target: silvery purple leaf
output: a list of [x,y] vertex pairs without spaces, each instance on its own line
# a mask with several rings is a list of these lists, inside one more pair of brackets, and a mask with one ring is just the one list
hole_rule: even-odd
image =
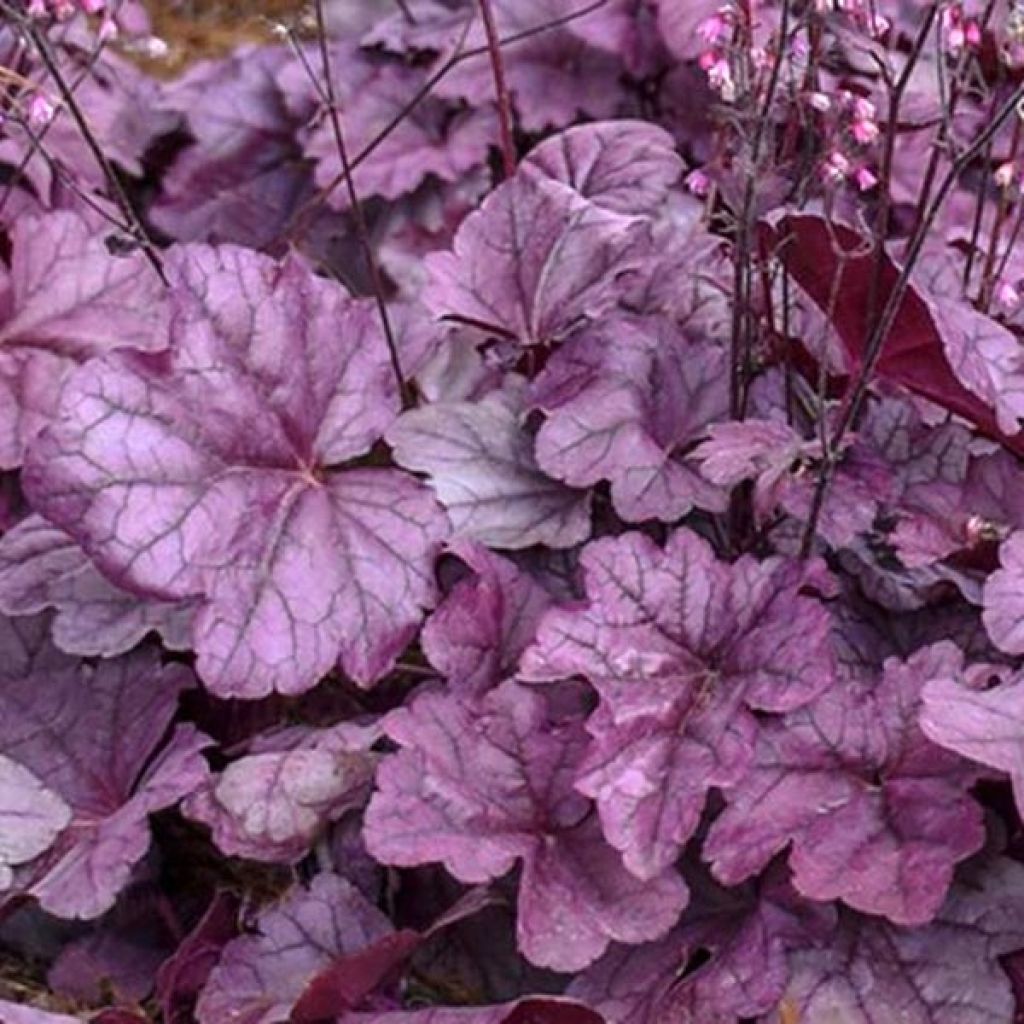
[[573,486],[586,487],[610,479],[613,504],[620,515],[629,523],[653,518],[678,521],[695,506],[716,512],[725,508],[725,493],[706,482],[681,453],[701,436],[709,424],[727,415],[729,403],[725,350],[694,343],[665,318],[608,318],[576,335],[556,352],[532,386],[532,401],[548,415],[537,436],[536,455],[541,469]]
[[35,896],[45,910],[60,917],[93,918],[108,910],[150,845],[148,814],[175,804],[203,783],[208,769],[200,752],[210,742],[190,725],[178,725],[166,743],[163,738],[176,712],[179,693],[194,682],[190,671],[182,665],[161,666],[153,651],[143,651],[91,667],[86,664],[38,669],[27,675],[3,680],[0,686],[0,755],[20,763],[71,808],[72,818],[53,849],[15,873],[15,889]]
[[1014,1002],[1009,979],[996,957],[1024,948],[1022,893],[1024,889],[1024,869],[1014,861],[1002,858],[982,863],[955,887],[933,923],[917,929],[900,928],[882,920],[844,912],[834,938],[790,953],[791,979],[779,1010],[765,1017],[766,1024],[786,1024],[790,1021],[842,1020],[844,1024],[890,1024],[895,1020],[924,1024],[988,1024],[1013,1020]]
[[695,895],[679,926],[661,940],[639,947],[613,947],[603,958],[578,976],[567,991],[600,1012],[608,1024],[662,1024],[666,1021],[685,1021],[689,1024],[722,1024],[740,1019],[752,1019],[777,1007],[788,980],[787,950],[807,944],[807,940],[828,936],[836,922],[833,908],[814,905],[800,899],[776,872],[769,872],[760,884],[723,890],[698,871],[694,871]]
[[573,546],[586,538],[590,530],[589,499],[585,492],[574,489],[549,476],[537,467],[533,452],[533,438],[524,421],[518,396],[509,392],[494,392],[477,401],[441,402],[404,413],[385,435],[393,448],[395,460],[405,468],[426,473],[437,498],[447,511],[456,535],[495,547],[515,549],[541,544],[559,548]]
[[[499,38],[513,40],[502,47],[506,76],[520,125],[527,132],[535,133],[573,123],[581,111],[593,119],[614,117],[626,96],[619,84],[622,65],[617,55],[604,48],[588,45],[586,23],[589,18],[596,34],[601,35],[594,22],[603,14],[598,8],[588,13],[572,0],[494,0],[493,9]],[[412,31],[425,49],[442,50],[453,48],[461,40],[465,50],[481,49],[487,41],[479,18],[469,19],[472,8],[454,13],[440,8],[435,28],[426,19]],[[462,62],[441,80],[436,87],[436,94],[478,105],[482,97],[493,96],[493,77],[486,53],[478,53],[472,58]],[[575,25],[558,23],[583,10]]]
[[984,589],[983,598],[984,603],[983,620],[993,642],[999,649],[1011,654],[1024,653],[1024,532],[1019,531],[1014,533],[1000,546],[1000,568],[989,576]]
[[183,802],[183,814],[210,826],[214,842],[225,854],[272,862],[293,862],[305,855],[330,822],[366,801],[377,759],[368,751],[379,731],[343,723],[335,728],[284,734],[278,744],[271,740],[231,763]]
[[13,881],[12,868],[30,862],[47,851],[71,820],[72,810],[59,795],[46,787],[33,773],[16,761],[0,754],[0,891],[8,889]]
[[727,807],[712,825],[702,850],[718,880],[733,886],[762,870],[776,854],[788,847],[794,887],[805,896],[822,901],[839,899],[863,912],[885,917],[900,925],[921,925],[932,919],[946,898],[956,864],[981,848],[985,837],[981,807],[967,793],[980,774],[972,766],[930,742],[917,726],[922,686],[933,678],[960,670],[963,660],[959,649],[948,643],[921,649],[906,662],[888,661],[881,673],[850,674],[806,706],[760,728],[753,765],[736,785],[726,788]]
[[120,347],[152,351],[167,347],[166,306],[161,283],[141,253],[115,257],[108,252],[101,236],[81,217],[69,211],[49,213],[40,218],[20,217],[11,229],[12,259],[10,272],[0,282],[0,466],[11,469],[21,464],[26,444],[54,417],[62,385],[78,363]]
[[453,252],[432,254],[425,260],[431,278],[421,298],[436,316],[463,320],[526,345],[552,343],[579,325],[614,308],[624,288],[620,278],[642,266],[646,251],[645,240],[648,228],[643,219],[623,217],[587,200],[569,186],[555,181],[535,169],[523,166],[515,177],[495,189],[463,223],[456,234]]
[[748,555],[731,564],[718,561],[708,542],[686,529],[678,529],[663,550],[643,534],[631,533],[590,543],[582,555],[587,602],[549,611],[541,622],[536,643],[522,657],[521,676],[530,680],[552,680],[581,674],[598,689],[602,703],[587,724],[593,740],[579,768],[577,787],[596,800],[606,838],[623,853],[626,866],[640,878],[655,877],[674,861],[697,826],[709,787],[736,784],[751,764],[758,725],[750,711],[788,712],[803,706],[836,681],[828,610],[803,588],[827,585],[820,568],[806,568],[779,558],[760,561]]
[[535,578],[512,562],[474,543],[457,542],[451,549],[471,570],[470,576],[457,582],[427,621],[421,633],[421,645],[428,660],[445,677],[452,692],[465,696],[482,694],[513,674],[521,655],[532,641],[543,613],[553,602],[553,598]]
[[[374,66],[367,63],[362,76],[341,86],[340,115],[347,150],[355,164],[352,180],[359,198],[379,196],[392,201],[414,191],[429,175],[445,182],[455,182],[484,163],[493,134],[493,119],[477,110],[460,111],[433,95],[402,116],[403,110],[423,86],[427,76],[425,70],[392,64]],[[324,114],[306,142],[305,154],[316,161],[315,180],[321,189],[337,182],[343,171],[330,117]],[[346,186],[336,183],[329,197],[335,208],[346,209],[350,203]],[[401,118],[396,129],[384,134],[395,118]]]
[[197,607],[189,601],[169,602],[140,598],[108,583],[70,536],[36,515],[30,515],[0,537],[0,612],[12,616],[33,615],[49,607],[57,610],[52,626],[54,643],[62,650],[75,655],[111,657],[132,649],[150,631],[158,632],[167,648],[185,650],[191,646],[191,628]]
[[226,945],[198,1001],[196,1016],[199,1024],[221,1024],[229,1019],[237,1024],[281,1024],[292,1019],[292,1011],[309,983],[336,958],[355,953],[388,936],[394,930],[385,915],[365,900],[349,882],[333,874],[319,874],[308,888],[297,884],[279,903],[260,913],[253,933],[240,936]]
[[534,148],[525,160],[526,164],[567,185],[595,204],[624,215],[652,215],[665,200],[671,187],[679,181],[683,168],[672,137],[660,127],[643,121],[622,120],[592,123],[569,128]]
[[385,863],[408,866],[440,861],[457,879],[472,884],[502,877],[521,860],[517,931],[520,950],[532,963],[558,970],[575,971],[598,958],[611,941],[635,943],[666,933],[686,902],[686,888],[672,868],[641,882],[624,869],[618,854],[603,841],[588,802],[572,786],[587,739],[579,721],[555,722],[548,719],[543,697],[511,681],[484,697],[481,704],[468,705],[453,697],[427,693],[389,717],[386,731],[402,748],[379,766],[377,790],[366,812],[366,840],[370,853]]
[[1024,809],[1024,695],[1022,681],[1018,676],[992,689],[983,690],[971,685],[960,672],[950,671],[935,674],[923,691],[920,718],[921,729],[935,743],[977,763],[1009,774],[1019,810]]
[[284,48],[244,47],[222,60],[198,62],[162,90],[161,105],[183,117],[194,143],[182,149],[161,179],[161,192],[149,212],[154,225],[175,240],[230,242],[260,248],[275,241],[286,228],[298,204],[311,195],[311,175],[295,136],[303,120],[289,110],[275,77],[289,56]]
[[397,388],[373,303],[350,300],[338,286],[315,277],[294,257],[279,265],[254,253],[225,247],[189,252],[176,272],[182,282],[174,292],[173,349],[159,360],[115,355],[85,366],[64,394],[60,417],[35,446],[24,484],[39,512],[72,535],[106,576],[117,584],[166,600],[204,598],[193,633],[200,676],[218,695],[255,697],[308,690],[340,659],[347,672],[366,686],[386,672],[434,598],[433,559],[448,525],[426,488],[404,473],[389,469],[337,469],[368,450],[398,412]]

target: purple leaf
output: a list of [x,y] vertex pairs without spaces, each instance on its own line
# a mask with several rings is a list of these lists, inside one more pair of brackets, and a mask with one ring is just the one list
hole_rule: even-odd
[[170,957],[163,962],[156,975],[156,995],[166,1024],[192,1024],[194,1003],[221,955],[223,948],[237,933],[239,906],[237,898],[226,892],[218,892],[201,918]]
[[405,929],[383,936],[366,948],[343,956],[313,978],[294,1007],[290,1019],[293,1024],[313,1024],[336,1017],[358,1007],[366,997],[386,981],[409,957],[421,943],[421,936],[415,931]]
[[652,215],[665,200],[671,188],[681,176],[683,165],[675,150],[675,142],[669,134],[655,125],[640,121],[620,120],[581,125],[569,129],[535,147],[524,162],[557,181],[567,185],[597,205],[624,215]]
[[166,896],[145,880],[127,890],[112,911],[90,929],[64,946],[46,975],[47,984],[56,995],[73,1000],[77,1005],[95,1007],[116,1003],[139,1003],[152,992],[157,969],[173,947],[174,939],[166,911]]
[[620,277],[640,267],[644,257],[647,226],[642,219],[621,216],[584,199],[578,192],[525,165],[514,178],[497,187],[459,228],[452,253],[431,254],[425,261],[431,277],[422,299],[436,316],[460,318],[484,325],[528,345],[554,342],[581,322],[611,310],[622,292]]
[[587,604],[548,612],[541,624],[536,645],[525,653],[521,668],[524,678],[540,680],[582,675],[598,689],[602,703],[587,725],[595,740],[580,768],[578,788],[596,800],[605,834],[637,877],[653,878],[674,861],[696,827],[709,787],[735,784],[750,765],[757,726],[750,710],[782,712],[801,707],[834,682],[835,667],[826,608],[800,590],[819,581],[822,574],[776,558],[760,562],[747,555],[730,565],[718,561],[707,542],[685,529],[678,529],[663,550],[638,532],[592,543],[582,555]]
[[1024,750],[1024,685],[1019,677],[989,690],[979,690],[969,686],[955,668],[947,672],[936,672],[923,691],[919,725],[925,734],[937,744],[975,762],[1008,774],[1012,782],[1018,810],[1024,813],[1024,766],[1021,761]]
[[983,619],[987,630],[993,642],[999,649],[1012,654],[1024,653],[1024,532],[1015,532],[1000,547],[1000,568],[989,576],[984,588],[983,597],[984,606]]
[[11,229],[12,258],[10,275],[0,279],[0,393],[4,412],[0,425],[0,466],[11,469],[21,464],[25,447],[54,414],[63,383],[78,363],[118,347],[153,351],[167,346],[166,307],[160,282],[141,253],[116,258],[108,252],[101,236],[81,217],[71,212],[52,212],[40,218],[20,217]]
[[308,889],[296,885],[281,902],[260,914],[255,932],[228,942],[200,997],[195,1014],[200,1024],[223,1024],[227,1019],[237,1024],[277,1024],[290,1020],[293,1008],[311,981],[337,958],[363,950],[392,933],[391,925],[383,914],[365,900],[351,884],[336,875],[323,874],[316,877]]
[[627,522],[655,518],[678,521],[696,505],[716,512],[725,509],[725,495],[707,482],[678,453],[703,434],[708,424],[727,415],[729,405],[725,351],[695,344],[663,318],[629,319],[611,318],[575,336],[555,354],[533,384],[533,401],[549,415],[537,436],[536,459],[544,471],[576,487],[592,486],[603,479],[611,480],[613,504]]
[[[623,100],[623,92],[617,87],[622,64],[615,55],[586,44],[586,14],[573,25],[557,26],[558,21],[584,9],[572,0],[494,0],[493,7],[499,37],[513,40],[502,46],[507,81],[522,129],[534,133],[573,122],[581,111],[594,119],[613,117]],[[493,96],[493,77],[486,52],[460,63],[436,85],[436,94],[478,105],[481,98]],[[479,18],[472,19],[466,31],[466,10],[453,14],[443,9],[436,25],[417,30],[427,49],[439,50],[455,46],[461,39],[464,50],[486,46],[486,38]],[[593,26],[593,15],[601,16],[596,9],[589,18]]]
[[961,669],[963,655],[949,643],[921,649],[906,662],[888,661],[881,673],[845,677],[811,704],[760,728],[754,763],[738,784],[726,790],[727,807],[712,826],[702,851],[718,879],[732,886],[757,873],[780,851],[791,846],[789,860],[796,889],[810,898],[823,901],[839,899],[861,911],[886,917],[899,925],[920,925],[932,919],[946,898],[956,864],[979,849],[985,838],[982,811],[966,792],[979,775],[971,766],[929,742],[917,725],[921,687],[931,678]]
[[768,875],[756,891],[750,887],[724,890],[697,873],[700,889],[679,926],[661,940],[636,948],[616,947],[574,980],[567,991],[601,1012],[607,1024],[663,1024],[669,1020],[698,1024],[718,1024],[756,1017],[777,1007],[788,980],[787,950],[830,933],[835,924],[834,910],[802,902],[786,884],[779,884],[777,873]]
[[72,819],[52,850],[16,874],[16,887],[35,895],[44,909],[60,917],[93,918],[108,910],[149,846],[148,814],[176,804],[203,782],[208,770],[200,752],[209,742],[190,725],[178,725],[166,745],[160,746],[176,710],[179,692],[192,683],[191,673],[182,665],[161,667],[153,651],[143,651],[92,667],[86,665],[38,669],[29,675],[4,680],[0,690],[0,754],[23,765],[73,809]]
[[378,773],[378,788],[366,812],[366,841],[371,854],[386,863],[409,866],[440,861],[460,881],[478,883],[504,876],[519,859],[523,866],[518,905],[519,948],[532,963],[558,970],[577,970],[596,959],[611,941],[638,942],[662,935],[674,922],[685,903],[686,891],[681,879],[671,869],[643,882],[625,872],[617,854],[603,842],[586,801],[571,788],[587,738],[577,720],[558,724],[548,719],[542,697],[514,683],[507,683],[471,707],[448,695],[426,694],[390,717],[386,731],[403,749],[382,763]]
[[273,862],[292,862],[301,858],[330,822],[365,802],[376,762],[369,750],[379,731],[342,724],[334,729],[306,731],[297,738],[286,734],[277,750],[272,742],[234,761],[184,802],[183,813],[210,826],[216,845],[226,854]]
[[289,56],[284,48],[243,47],[224,59],[198,63],[163,90],[162,105],[183,116],[195,143],[181,151],[162,179],[162,192],[150,211],[153,224],[179,242],[205,241],[232,242],[261,248],[279,239],[297,206],[311,191],[311,177],[295,135],[303,120],[289,111],[275,76]]
[[12,868],[30,862],[48,850],[71,820],[72,812],[61,796],[46,787],[31,771],[6,756],[0,755],[0,891],[8,889],[14,880]]
[[346,1024],[604,1024],[600,1016],[580,1003],[568,999],[548,995],[547,997],[526,997],[514,1003],[488,1006],[462,1007],[434,1007],[418,1010],[353,1013],[346,1016]]
[[475,544],[465,542],[454,545],[452,551],[472,569],[472,575],[458,582],[426,622],[421,634],[421,645],[428,660],[447,680],[451,691],[461,696],[480,695],[512,675],[521,655],[532,641],[543,612],[553,603],[552,597],[534,578],[511,562]]
[[437,403],[405,413],[386,433],[396,461],[405,468],[426,473],[439,501],[446,509],[456,535],[491,546],[516,549],[541,544],[559,548],[573,546],[586,538],[590,531],[589,497],[549,477],[537,467],[533,453],[533,440],[518,411],[519,399],[508,392],[495,392],[478,401]]
[[887,922],[851,914],[843,915],[838,933],[832,940],[790,955],[791,979],[783,1003],[784,1011],[766,1018],[767,1024],[788,1024],[788,1020],[807,1021],[841,1020],[845,1024],[891,1024],[894,1020],[925,1024],[988,1024],[1012,1020],[1015,1008],[1009,980],[996,957],[1024,947],[1021,895],[1024,890],[1024,869],[1014,861],[999,859],[989,863],[954,888],[934,923],[918,929],[897,928]]
[[[359,198],[377,195],[392,201],[414,191],[429,174],[444,182],[455,182],[484,162],[493,133],[492,119],[478,110],[455,112],[450,105],[432,96],[402,116],[404,109],[422,87],[427,77],[423,69],[390,64],[374,66],[366,63],[364,73],[342,90],[339,100],[341,120],[349,153],[354,157],[374,143],[396,118],[402,117],[396,129],[385,136],[368,157],[360,161],[353,173],[353,182]],[[324,113],[306,145],[306,155],[316,160],[315,181],[320,188],[327,187],[343,173],[331,119]],[[342,185],[331,192],[331,203],[341,210],[349,207],[348,190]]]
[[110,657],[133,649],[151,629],[159,633],[166,647],[183,651],[191,646],[191,629],[196,610],[194,604],[186,601],[172,603],[137,597],[108,583],[69,535],[54,527],[35,514],[17,524],[0,538],[0,612],[14,616],[32,615],[50,607],[58,609],[53,622],[53,641],[60,649],[72,654]]
[[206,598],[194,625],[199,674],[217,695],[258,697],[274,691],[297,693],[311,688],[339,659],[350,676],[367,686],[383,675],[410,638],[436,590],[430,569],[447,524],[425,488],[405,474],[388,469],[337,470],[338,465],[367,452],[398,409],[396,388],[376,312],[290,259],[280,266],[255,254],[227,247],[187,256],[176,293],[172,351],[162,360],[114,356],[84,367],[64,394],[60,418],[35,445],[24,483],[37,510],[75,537],[103,573],[117,584],[161,599]]
[[4,1000],[0,1000],[0,1024],[81,1024],[81,1018],[46,1011],[24,1004],[17,1004]]

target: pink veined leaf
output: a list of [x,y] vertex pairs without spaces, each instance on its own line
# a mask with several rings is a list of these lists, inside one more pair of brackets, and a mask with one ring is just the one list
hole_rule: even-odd
[[725,493],[704,480],[682,453],[703,434],[709,424],[724,417],[729,409],[725,350],[694,343],[665,318],[609,318],[577,334],[557,351],[531,386],[533,402],[548,415],[537,436],[536,455],[541,469],[575,487],[591,486],[610,479],[613,504],[624,519],[633,522],[653,518],[676,522],[696,506],[715,512],[725,509]]
[[[607,12],[598,9],[559,27],[554,24],[586,7],[573,0],[495,0],[492,5],[499,38],[525,36],[502,46],[505,74],[519,123],[526,132],[536,133],[573,123],[581,111],[593,119],[613,117],[624,103],[625,91],[618,85],[623,64],[598,22]],[[463,51],[484,47],[486,38],[479,18],[472,18],[472,8],[453,11],[438,5],[424,5],[426,17],[417,16],[417,24],[410,32],[407,25],[401,30],[406,47],[441,53],[436,63],[440,64],[461,40]],[[461,62],[436,85],[436,94],[478,106],[482,97],[493,97],[493,77],[486,52]],[[544,26],[553,26],[542,32],[535,31]]]
[[537,145],[524,160],[526,164],[537,169],[554,180],[568,185],[585,198],[602,207],[624,215],[652,215],[667,198],[670,189],[681,177],[683,164],[676,152],[674,141],[669,133],[650,123],[632,120],[616,120],[574,126]]
[[456,234],[453,252],[432,254],[425,259],[430,278],[422,294],[423,301],[436,316],[462,319],[529,346],[554,342],[582,323],[613,309],[624,289],[622,277],[641,268],[646,258],[648,225],[642,217],[624,217],[589,201],[570,187],[527,165],[522,165],[514,178],[497,187],[465,221]]
[[71,820],[72,811],[60,795],[47,788],[33,773],[16,761],[0,754],[0,893],[11,887],[14,877],[12,868],[31,862],[49,849]]
[[983,592],[983,620],[990,637],[998,648],[1012,654],[1024,653],[1024,531],[1016,531],[1002,544],[1000,550],[1000,568],[989,576]]
[[161,666],[151,649],[101,663],[96,668],[72,662],[65,667],[42,667],[22,676],[3,679],[0,688],[0,756],[19,762],[68,805],[73,815],[53,848],[15,873],[14,891],[33,894],[46,911],[64,918],[94,918],[109,909],[150,845],[148,814],[172,806],[203,783],[208,770],[201,752],[210,742],[190,725],[177,725],[167,742],[162,740],[175,714],[180,692],[194,682],[190,671],[182,665]]
[[398,411],[397,389],[374,304],[350,299],[334,284],[314,277],[295,257],[281,265],[244,249],[223,248],[186,250],[177,268],[172,350],[160,359],[115,355],[85,366],[65,393],[59,418],[36,443],[23,480],[36,509],[76,539],[100,570],[116,584],[163,600],[202,599],[193,634],[200,677],[219,696],[259,697],[271,692],[298,693],[310,688],[338,661],[360,684],[369,685],[383,675],[414,633],[424,609],[435,601],[432,561],[447,531],[446,519],[423,484],[393,469],[340,468],[372,447]]
[[54,643],[62,650],[72,654],[109,657],[128,652],[150,631],[158,632],[167,648],[186,651],[191,645],[191,629],[196,610],[194,602],[167,602],[143,598],[119,589],[103,577],[72,538],[37,515],[30,515],[0,537],[0,612],[13,616],[33,615],[51,607],[57,610],[52,627]]
[[200,996],[195,1012],[199,1024],[220,1024],[228,1019],[238,1024],[282,1024],[295,1019],[292,1014],[311,982],[338,960],[366,951],[395,934],[388,919],[349,883],[335,874],[320,874],[307,887],[295,885],[278,904],[261,912],[253,932],[228,941]]
[[262,861],[288,863],[300,860],[332,821],[366,802],[377,758],[368,750],[380,734],[378,729],[344,723],[331,729],[303,730],[283,735],[277,744],[272,739],[229,764],[182,804],[183,814],[209,826],[215,844],[223,853]]
[[63,384],[77,365],[92,357],[122,347],[154,352],[167,346],[167,310],[161,283],[141,253],[115,257],[108,252],[101,236],[80,216],[67,210],[36,217],[19,217],[11,229],[12,260],[10,273],[0,283],[0,468],[21,466],[26,446],[54,415]]
[[497,1005],[466,1007],[432,1007],[427,1009],[354,1013],[346,1016],[349,1024],[604,1024],[601,1016],[584,1004],[568,998],[553,996],[529,996],[515,1002]]
[[259,248],[274,242],[286,227],[297,205],[312,193],[310,178],[296,135],[303,118],[289,109],[275,76],[289,56],[284,48],[244,47],[222,60],[199,62],[163,89],[162,105],[183,117],[194,143],[182,149],[161,179],[161,192],[149,212],[154,226],[181,242],[207,241],[230,242]]
[[938,673],[924,688],[920,716],[921,729],[933,742],[972,761],[1009,775],[1019,811],[1024,813],[1024,686],[1018,675],[990,690],[980,690],[969,685],[961,673]]
[[447,680],[451,691],[461,696],[479,695],[496,686],[514,673],[520,657],[533,639],[542,614],[553,602],[553,598],[535,578],[512,562],[474,543],[458,542],[451,549],[471,570],[470,577],[458,581],[427,621],[421,633],[421,645],[428,660]]
[[510,681],[471,705],[441,694],[426,694],[391,715],[385,728],[402,749],[379,766],[376,792],[365,814],[365,836],[370,853],[383,862],[407,867],[439,861],[461,882],[478,883],[501,877],[521,860],[517,931],[519,948],[532,963],[557,970],[576,971],[599,957],[611,941],[638,942],[658,937],[672,926],[686,902],[686,887],[672,868],[641,882],[624,869],[618,854],[601,838],[589,804],[572,786],[587,740],[578,720],[561,723],[549,721],[542,696]]
[[[452,105],[432,95],[411,111],[353,171],[353,183],[360,199],[377,196],[393,201],[414,191],[429,175],[451,184],[485,163],[493,132],[493,119],[481,110],[459,111]],[[341,86],[339,103],[348,153],[357,155],[378,139],[422,87],[427,77],[425,70],[392,64],[375,66],[368,62],[358,79]],[[321,189],[336,181],[343,171],[330,119],[325,113],[305,144],[305,154],[316,161],[315,182]],[[340,210],[350,205],[346,187],[336,186],[329,199]],[[340,58],[351,62],[355,57],[345,54]]]
[[921,649],[906,662],[888,661],[881,673],[846,676],[810,704],[760,728],[753,765],[737,784],[726,789],[726,808],[712,824],[702,851],[718,880],[733,886],[762,870],[776,854],[788,847],[794,887],[808,898],[823,901],[838,899],[857,909],[905,925],[921,925],[932,919],[946,898],[957,863],[979,850],[985,837],[981,807],[967,793],[980,774],[971,765],[930,742],[918,727],[921,687],[935,676],[960,670],[963,658],[958,648],[948,643]]
[[1024,870],[1017,862],[1001,858],[982,862],[956,885],[932,924],[912,929],[897,927],[884,920],[843,912],[838,931],[831,939],[793,951],[789,956],[790,978],[781,1009],[764,1017],[766,1024],[787,1024],[791,1021],[841,1020],[845,1024],[890,1024],[895,1020],[926,1024],[985,1024],[1013,1020],[1014,1002],[1009,979],[996,958],[1024,947],[1021,894],[1024,890]]
[[456,536],[498,548],[519,549],[539,544],[559,548],[570,547],[587,538],[590,529],[589,498],[585,492],[571,488],[544,473],[535,462],[532,437],[519,410],[519,396],[508,392],[493,392],[476,402],[440,402],[404,413],[386,433],[396,461],[405,468],[426,473],[436,496],[447,512]]
[[602,702],[586,726],[594,739],[578,769],[577,788],[596,800],[605,836],[623,854],[626,867],[640,878],[655,877],[676,859],[697,826],[710,787],[736,784],[751,765],[758,725],[751,711],[788,712],[805,704],[832,684],[836,673],[828,612],[816,598],[800,592],[805,586],[828,585],[819,567],[807,570],[777,557],[760,562],[748,555],[730,565],[719,561],[705,540],[685,529],[678,529],[663,549],[638,532],[591,543],[582,556],[587,602],[547,612],[535,643],[521,659],[521,677],[539,681],[582,675],[597,688]]
[[833,907],[811,903],[798,897],[777,871],[769,871],[760,883],[726,890],[714,884],[700,868],[690,872],[695,881],[695,895],[680,924],[661,940],[638,947],[614,946],[606,956],[575,978],[567,992],[599,1011],[607,1024],[663,1024],[667,1021],[685,1021],[689,1024],[721,1024],[739,1019],[757,1019],[777,1006],[789,980],[787,951],[828,936],[836,924]]

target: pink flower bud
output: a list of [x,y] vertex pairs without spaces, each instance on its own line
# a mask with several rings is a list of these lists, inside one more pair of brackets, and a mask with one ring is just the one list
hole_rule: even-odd
[[993,179],[996,185],[1001,188],[1006,188],[1013,184],[1016,174],[1016,169],[1013,162],[1007,161],[1000,165],[993,174]]
[[858,189],[862,192],[871,191],[878,183],[878,178],[869,167],[863,166],[856,171],[855,175],[855,179]]
[[26,108],[26,118],[29,125],[34,131],[38,131],[46,127],[53,118],[56,108],[51,99],[42,92],[36,92],[29,98]]
[[1001,282],[997,288],[995,294],[996,303],[1003,312],[1010,313],[1014,312],[1020,304],[1021,298],[1018,288],[1009,282]]
[[704,198],[708,195],[711,185],[711,180],[705,172],[699,169],[695,169],[685,178],[685,184],[688,190],[694,195],[700,198]]

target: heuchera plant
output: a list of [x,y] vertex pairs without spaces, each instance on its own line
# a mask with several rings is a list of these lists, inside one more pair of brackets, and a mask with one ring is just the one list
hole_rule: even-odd
[[1024,5],[1000,0],[318,0],[176,74],[150,74],[178,43],[157,37],[142,5],[123,0],[0,0],[0,1024],[1018,1024],[1024,1010]]

